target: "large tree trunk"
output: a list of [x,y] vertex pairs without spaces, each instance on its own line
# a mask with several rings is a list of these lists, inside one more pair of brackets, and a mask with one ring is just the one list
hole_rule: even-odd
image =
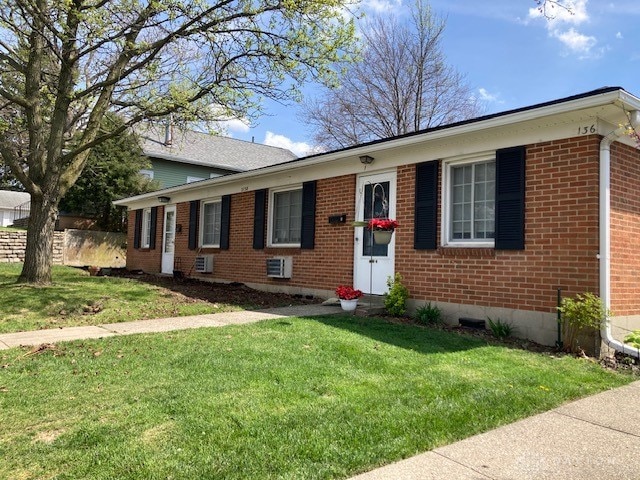
[[47,284],[51,283],[51,274],[53,259],[53,243],[55,227],[58,211],[58,202],[49,200],[32,194],[30,203],[31,207],[27,233],[27,239],[24,264],[18,282],[24,283]]

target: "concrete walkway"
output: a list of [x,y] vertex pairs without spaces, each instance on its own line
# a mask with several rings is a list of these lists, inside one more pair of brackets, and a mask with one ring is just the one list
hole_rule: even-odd
[[[614,478],[618,480],[640,480],[640,381],[625,386],[570,403],[555,409],[479,435],[356,476],[351,480],[420,480],[445,479],[468,480],[573,480]],[[139,321],[83,327],[74,327],[5,334],[0,334],[0,350],[23,345],[27,346],[81,339],[94,338],[251,323],[261,320],[294,316],[309,316],[333,314],[341,311],[335,306],[305,305],[258,311],[245,311]]]
[[172,331],[205,327],[216,327],[237,324],[253,323],[262,320],[295,316],[306,316],[327,315],[341,312],[339,306],[311,305],[302,305],[253,311],[228,312],[181,317],[165,318],[108,324],[93,326],[70,327],[4,334],[0,334],[0,350],[21,346],[30,346],[82,339],[92,339],[123,335]]

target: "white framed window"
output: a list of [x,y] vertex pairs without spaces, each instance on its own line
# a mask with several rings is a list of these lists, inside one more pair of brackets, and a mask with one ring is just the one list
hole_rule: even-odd
[[495,243],[495,174],[496,168],[495,155],[453,160],[445,162],[444,175],[444,187],[442,191],[443,218],[442,233],[442,245],[454,246],[493,247]]
[[302,185],[298,186],[271,190],[269,198],[269,224],[268,232],[269,246],[290,247],[299,247],[301,242],[302,197]]
[[141,239],[141,248],[149,248],[151,241],[151,208],[147,208],[143,210],[142,222]]
[[191,183],[203,180],[205,179],[203,177],[191,176],[187,176],[186,179],[186,184]]
[[221,220],[222,204],[221,199],[214,199],[212,200],[206,200],[201,203],[200,236],[201,246],[206,247],[220,247],[221,227]]
[[154,170],[144,169],[139,172],[142,176],[143,176],[147,178],[152,179],[154,178]]

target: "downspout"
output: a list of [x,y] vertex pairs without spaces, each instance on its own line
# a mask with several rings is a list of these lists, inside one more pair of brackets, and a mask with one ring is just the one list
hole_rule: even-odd
[[[600,156],[599,189],[600,193],[599,204],[599,220],[600,252],[599,256],[600,272],[600,297],[605,307],[610,311],[611,305],[611,267],[610,263],[611,251],[611,233],[610,220],[611,216],[610,191],[611,169],[610,148],[612,143],[625,133],[627,127],[623,126],[612,132],[603,138],[600,143]],[[640,350],[617,340],[612,337],[610,322],[606,320],[601,329],[601,336],[606,345],[624,354],[640,358]],[[631,127],[635,128],[640,125],[640,111],[631,111],[630,120]]]

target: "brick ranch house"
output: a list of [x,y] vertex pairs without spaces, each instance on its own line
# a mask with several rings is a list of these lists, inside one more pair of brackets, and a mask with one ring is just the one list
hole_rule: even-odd
[[[367,293],[384,294],[388,277],[398,271],[409,291],[413,308],[432,301],[454,322],[460,317],[491,318],[512,322],[519,335],[544,344],[554,344],[557,334],[557,288],[562,288],[563,297],[591,291],[599,295],[615,314],[604,336],[618,350],[625,331],[640,327],[640,151],[621,125],[639,122],[640,99],[619,88],[604,88],[571,97],[309,157],[261,169],[193,183],[116,201],[129,209],[127,268],[159,273],[181,272],[187,276],[223,282],[238,281],[259,289],[331,297],[337,284],[351,284]],[[389,245],[373,245],[369,231],[351,222],[372,217],[395,218],[400,223]]]

